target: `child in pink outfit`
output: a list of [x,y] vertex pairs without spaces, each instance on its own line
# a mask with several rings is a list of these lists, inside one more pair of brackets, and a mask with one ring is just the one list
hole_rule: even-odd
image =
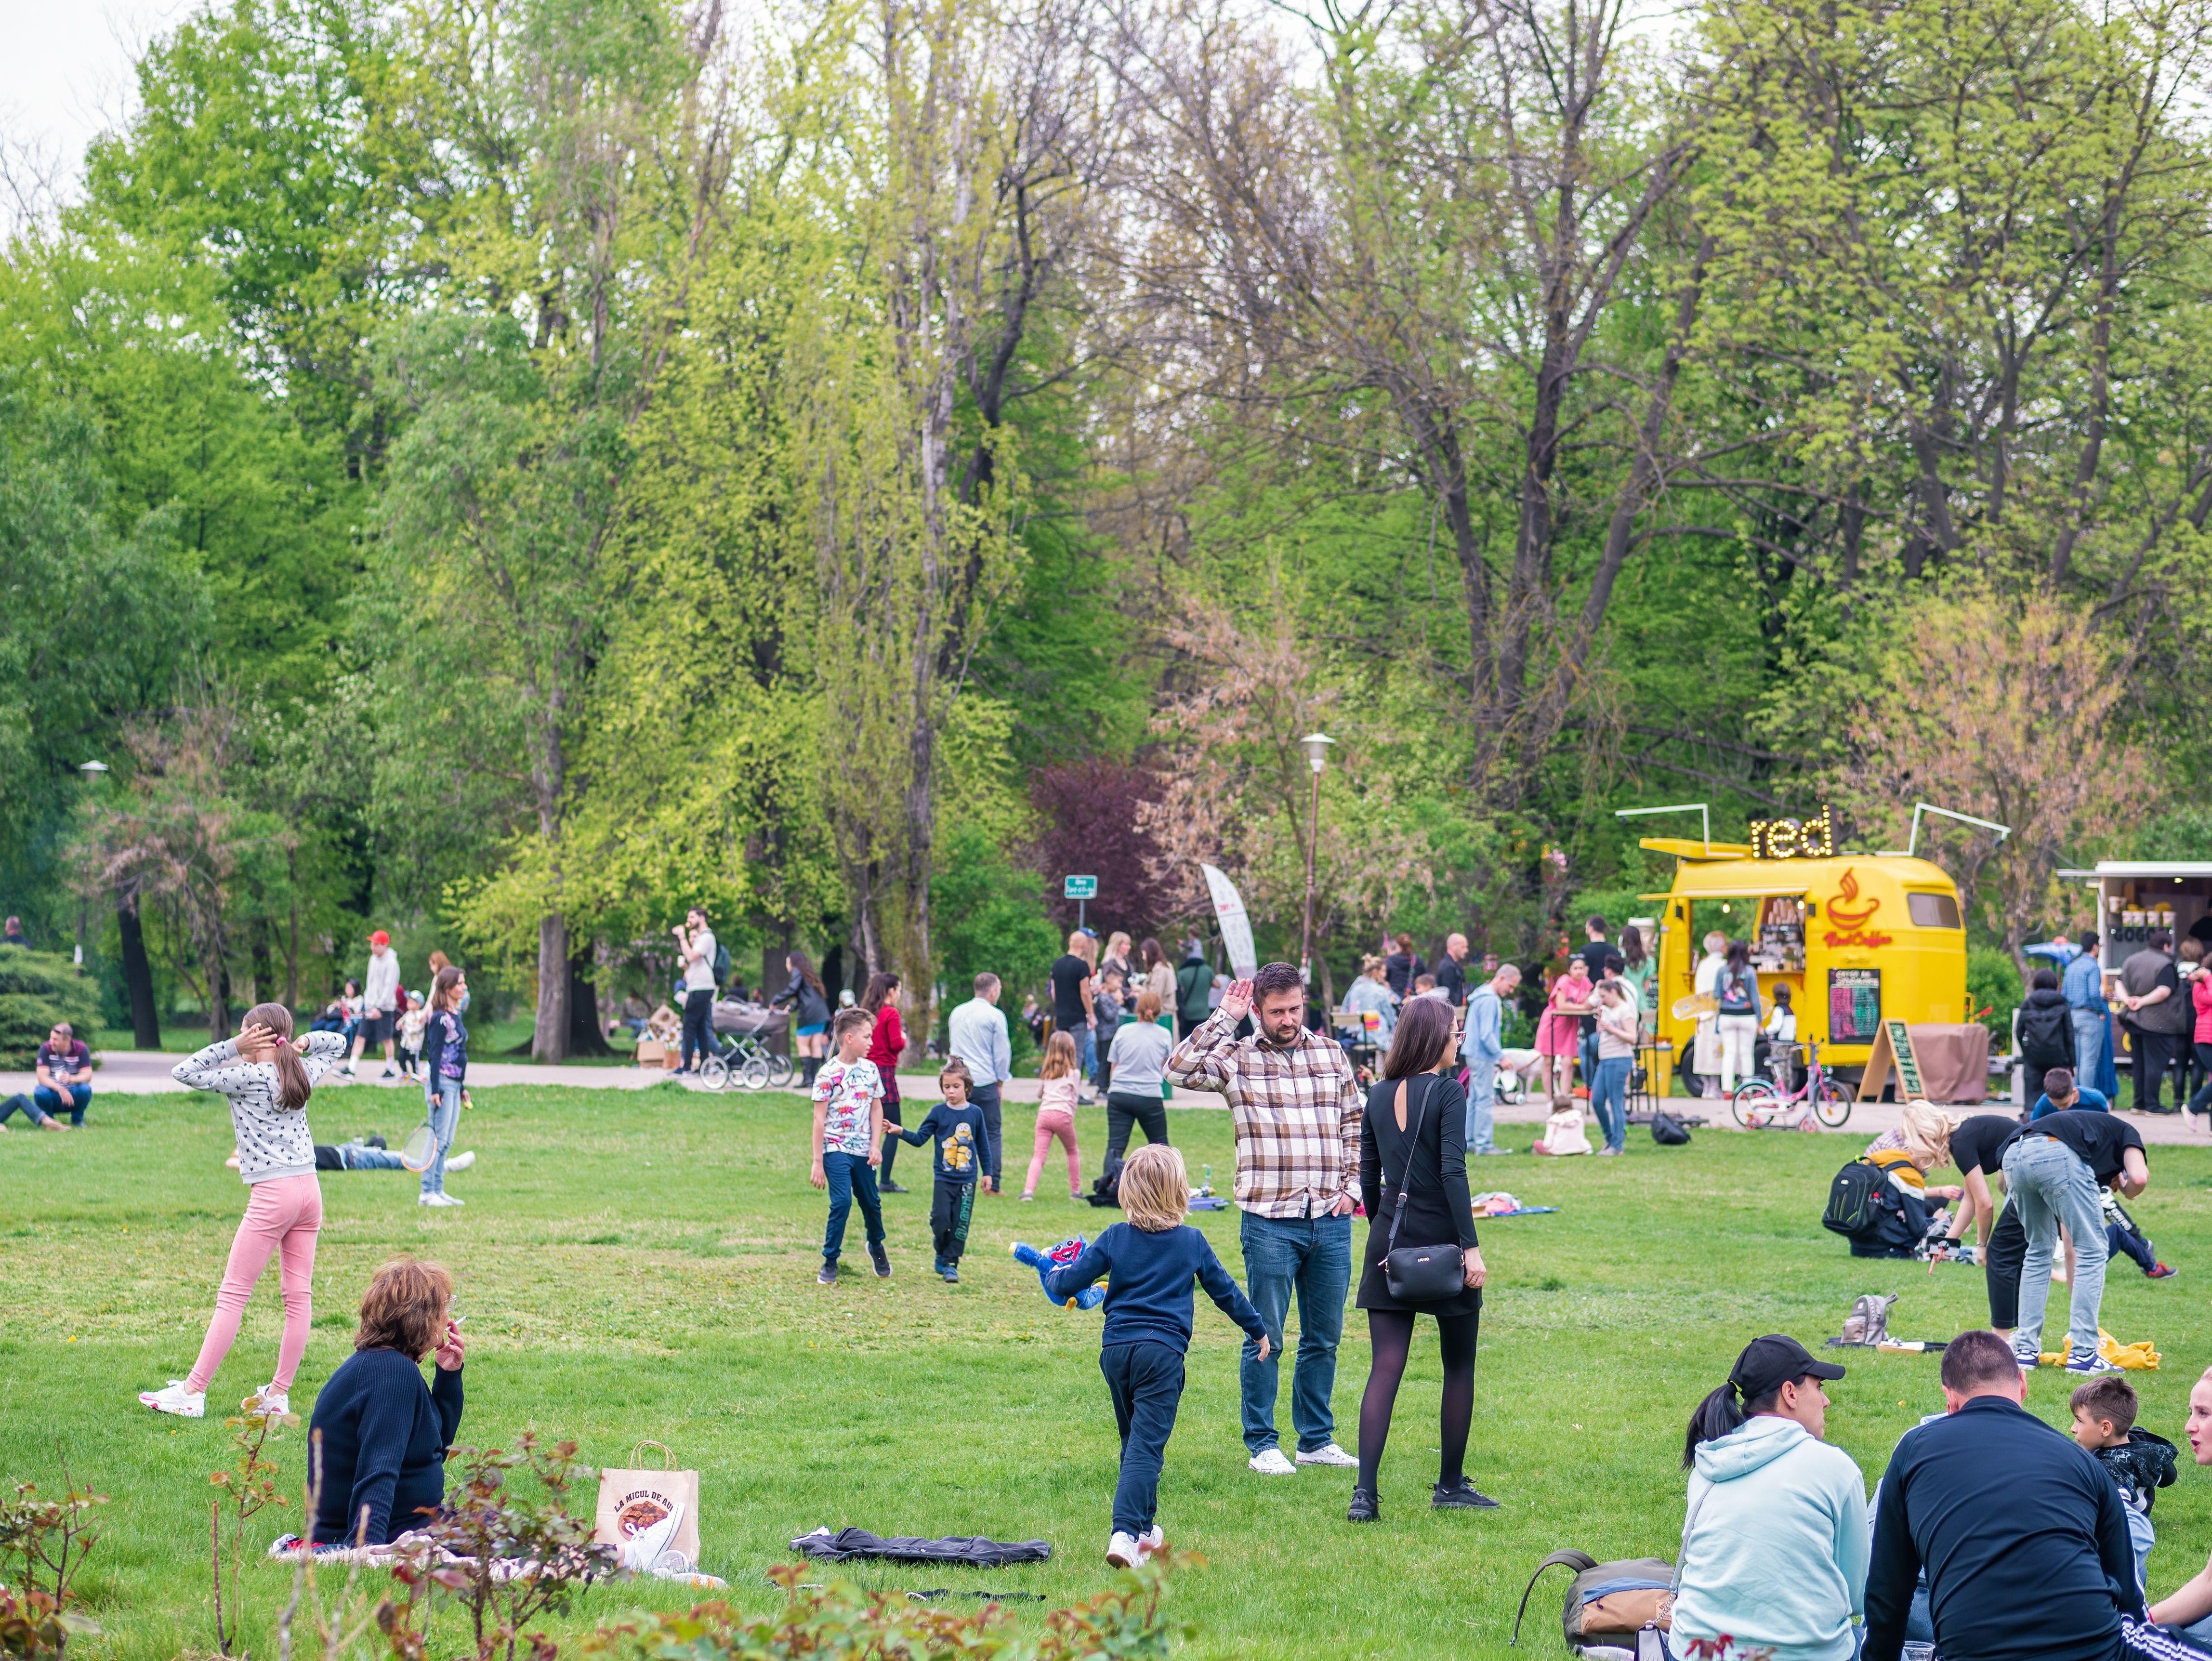
[[1055,1139],[1065,1146],[1071,1197],[1080,1198],[1080,1169],[1073,1114],[1077,1104],[1080,1062],[1072,1034],[1056,1031],[1047,1045],[1039,1072],[1042,1082],[1036,1127],[1034,1149],[1021,1197],[1024,1201],[1033,1200],[1048,1150]]
[[289,1009],[274,1003],[258,1005],[246,1013],[238,1038],[210,1045],[175,1067],[173,1075],[188,1086],[214,1090],[229,1099],[241,1177],[250,1188],[249,1205],[232,1244],[213,1317],[188,1378],[139,1395],[142,1403],[160,1412],[204,1417],[206,1389],[234,1341],[251,1293],[272,1256],[279,1258],[286,1320],[272,1380],[248,1400],[253,1409],[274,1413],[289,1412],[289,1390],[305,1349],[312,1319],[312,1281],[316,1241],[324,1213],[306,1106],[315,1080],[346,1058],[348,1043],[341,1032],[313,1032],[295,1043]]

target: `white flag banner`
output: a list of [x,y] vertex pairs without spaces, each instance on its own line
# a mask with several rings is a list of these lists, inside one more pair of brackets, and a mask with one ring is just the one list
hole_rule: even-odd
[[1245,906],[1234,884],[1220,869],[1208,863],[1201,865],[1234,977],[1247,980],[1257,974],[1256,952]]

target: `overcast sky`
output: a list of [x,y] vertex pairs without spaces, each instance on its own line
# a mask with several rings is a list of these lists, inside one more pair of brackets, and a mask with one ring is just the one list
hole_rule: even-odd
[[198,0],[0,0],[0,125],[10,152],[27,152],[61,167],[61,186],[73,195],[87,143],[127,110],[133,87],[132,64],[144,43],[194,10]]

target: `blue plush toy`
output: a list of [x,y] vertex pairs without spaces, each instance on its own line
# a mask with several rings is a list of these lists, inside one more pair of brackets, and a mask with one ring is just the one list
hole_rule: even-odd
[[1067,1309],[1087,1311],[1099,1306],[1105,1296],[1104,1282],[1088,1287],[1073,1298],[1064,1300],[1053,1299],[1047,1279],[1053,1271],[1074,1262],[1085,1249],[1086,1241],[1079,1235],[1063,1241],[1046,1252],[1020,1241],[1013,1242],[1010,1250],[1018,1261],[1036,1269],[1047,1299],[1060,1304]]

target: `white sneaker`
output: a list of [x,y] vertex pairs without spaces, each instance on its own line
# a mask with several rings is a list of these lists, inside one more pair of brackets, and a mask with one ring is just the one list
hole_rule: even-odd
[[477,1156],[474,1151],[467,1151],[447,1159],[445,1168],[448,1174],[467,1170],[475,1163]]
[[1270,1447],[1250,1457],[1249,1466],[1253,1471],[1267,1475],[1296,1475],[1296,1466],[1282,1452],[1279,1447]]
[[1105,1557],[1109,1565],[1118,1569],[1128,1569],[1136,1567],[1143,1558],[1139,1542],[1127,1533],[1116,1530],[1111,1536]]
[[1142,1556],[1148,1557],[1164,1549],[1165,1541],[1163,1527],[1156,1523],[1146,1533],[1138,1538],[1137,1543]]
[[462,1200],[442,1192],[418,1195],[418,1205],[428,1207],[448,1208],[459,1207],[465,1204]]
[[1297,1465],[1319,1465],[1351,1468],[1358,1468],[1358,1457],[1348,1453],[1332,1440],[1315,1449],[1301,1451],[1295,1456]]
[[192,1419],[204,1418],[205,1414],[205,1396],[204,1391],[195,1392],[188,1390],[184,1380],[172,1380],[165,1388],[157,1391],[139,1393],[138,1398],[142,1404],[155,1411]]
[[274,1415],[289,1415],[289,1393],[278,1390],[272,1385],[265,1385],[246,1399],[243,1405],[246,1412]]

